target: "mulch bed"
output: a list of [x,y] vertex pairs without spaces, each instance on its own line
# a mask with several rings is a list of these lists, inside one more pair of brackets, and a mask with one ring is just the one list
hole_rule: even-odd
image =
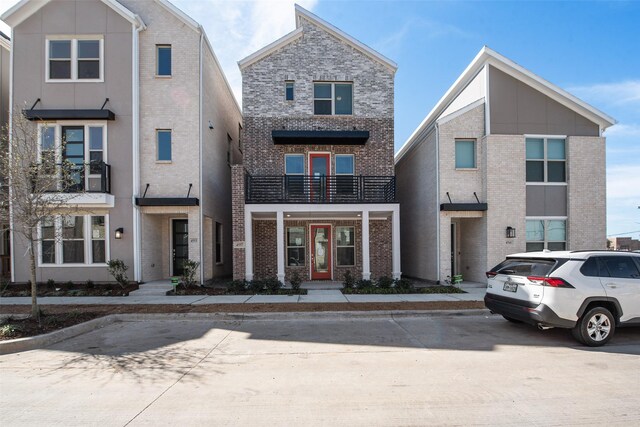
[[[65,283],[57,283],[53,285],[49,285],[45,283],[42,283],[37,286],[37,297],[64,296],[126,296],[131,292],[138,289],[138,284],[130,284],[123,288],[117,284],[95,284],[88,286],[84,283],[73,284]],[[9,284],[6,288],[1,290],[0,297],[31,297],[31,289],[30,284]]]
[[[168,296],[178,295],[179,296],[202,295],[255,295],[258,293],[250,290],[242,291],[231,291],[226,288],[217,287],[197,286],[186,287],[179,285],[175,292],[172,290],[167,292]],[[301,289],[298,291],[294,291],[290,289],[281,289],[275,292],[269,292],[264,290],[259,293],[261,295],[306,295],[308,290]]]
[[452,286],[433,285],[435,286],[430,286],[410,289],[394,288],[380,288],[376,287],[372,288],[345,288],[340,291],[344,294],[461,294],[468,293],[459,288]]
[[[84,310],[80,309],[66,312],[50,312],[41,314],[41,319],[39,324],[35,318],[6,318],[0,322],[0,341],[34,336],[47,333],[91,320],[98,317],[104,316],[104,313]],[[30,312],[30,308],[26,311]]]

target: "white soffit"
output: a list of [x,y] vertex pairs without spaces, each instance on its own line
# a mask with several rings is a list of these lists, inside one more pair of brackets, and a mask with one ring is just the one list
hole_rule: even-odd
[[418,136],[425,130],[432,125],[476,76],[487,63],[491,65],[537,90],[559,103],[601,126],[603,130],[617,123],[615,119],[535,74],[486,46],[484,46],[472,61],[439,101],[399,150],[395,157],[396,165],[418,140]]

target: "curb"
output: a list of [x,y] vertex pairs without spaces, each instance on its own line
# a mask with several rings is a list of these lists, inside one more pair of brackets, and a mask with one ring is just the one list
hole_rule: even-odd
[[207,320],[229,322],[260,321],[288,321],[301,319],[306,320],[341,320],[375,318],[418,317],[470,316],[489,315],[489,310],[483,309],[470,309],[468,310],[431,310],[409,311],[400,310],[378,311],[299,312],[259,313],[147,313],[113,314],[102,317],[46,334],[37,336],[4,341],[0,342],[0,355],[8,354],[42,348],[104,327],[117,322],[126,322],[164,320]]

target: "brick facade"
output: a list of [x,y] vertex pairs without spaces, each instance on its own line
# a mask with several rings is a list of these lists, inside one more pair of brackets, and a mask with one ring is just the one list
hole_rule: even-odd
[[[348,211],[337,214],[340,219],[325,215],[314,215],[315,208],[310,204],[308,217],[319,219],[290,220],[285,217],[283,235],[277,236],[276,212],[287,210],[286,205],[272,205],[273,211],[254,217],[252,224],[253,244],[251,248],[242,249],[247,237],[245,232],[244,175],[283,175],[285,171],[285,153],[305,154],[305,174],[309,174],[309,152],[331,153],[330,174],[335,173],[335,154],[354,154],[354,175],[394,176],[394,80],[395,68],[361,51],[301,12],[297,14],[298,25],[302,27],[302,35],[256,61],[241,67],[243,79],[243,104],[244,120],[242,143],[244,151],[243,166],[233,166],[233,204],[234,278],[245,278],[246,267],[245,250],[251,250],[253,255],[253,278],[277,277],[277,240],[285,241],[287,226],[304,226],[306,231],[305,266],[286,266],[286,246],[284,275],[286,279],[296,270],[304,280],[309,280],[311,271],[309,232],[309,224],[329,224],[332,228],[333,279],[342,282],[345,271],[351,271],[355,279],[363,276],[362,232],[359,213],[368,208],[357,204],[350,205]],[[301,131],[326,130],[367,130],[370,135],[365,145],[275,145],[270,132],[283,129]],[[314,116],[314,82],[351,82],[353,89],[353,109],[351,115]],[[370,220],[370,268],[374,276],[392,274],[392,220]],[[336,226],[355,226],[355,265],[347,267],[336,266]],[[285,100],[285,81],[294,81],[294,100]]]

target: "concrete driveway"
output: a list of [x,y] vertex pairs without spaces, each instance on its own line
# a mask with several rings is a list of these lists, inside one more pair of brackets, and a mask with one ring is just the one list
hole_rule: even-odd
[[366,426],[389,425],[640,425],[640,329],[620,329],[609,345],[596,350],[576,345],[566,330],[541,331],[522,325],[514,325],[492,315],[448,315],[353,317],[348,315],[274,314],[247,320],[167,319],[117,323],[41,350],[0,356],[0,401],[2,425],[90,425],[113,426],[136,425],[359,425]]

